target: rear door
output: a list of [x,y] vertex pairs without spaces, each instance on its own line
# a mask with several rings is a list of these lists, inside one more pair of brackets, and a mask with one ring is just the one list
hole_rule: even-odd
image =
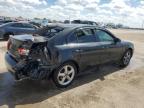
[[100,63],[100,59],[101,51],[99,44],[99,43],[96,42],[98,41],[96,37],[95,38],[94,28],[82,28],[77,30],[76,31],[76,35],[78,40],[78,44],[79,46],[77,50],[75,51],[78,52],[80,55],[80,64],[84,66],[92,66]]
[[115,61],[120,59],[124,49],[123,50],[123,45],[122,47],[121,42],[115,42],[115,38],[112,34],[107,31],[99,29],[97,30],[96,31],[96,35],[98,38],[100,42],[101,46],[101,50],[103,50],[103,53],[101,55],[101,63],[107,63],[105,62]]

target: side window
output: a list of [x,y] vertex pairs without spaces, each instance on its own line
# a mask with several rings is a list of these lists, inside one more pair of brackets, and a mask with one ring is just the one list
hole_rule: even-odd
[[94,35],[94,30],[93,29],[89,29],[87,28],[83,30],[86,35]]
[[20,23],[15,23],[10,26],[14,27],[18,27],[21,28],[22,26],[22,24]]
[[80,29],[81,30],[77,30],[76,33],[77,37],[79,38],[85,36],[86,34]]
[[29,24],[23,23],[23,28],[35,28],[33,26]]
[[112,36],[106,32],[102,30],[97,30],[95,31],[96,33],[97,38],[98,37],[101,42],[107,42],[105,41],[109,42],[113,42],[114,40]]
[[70,35],[69,35],[67,39],[68,43],[77,43],[77,38],[75,34],[73,33]]
[[94,30],[89,28],[84,28],[86,29],[81,29],[76,31],[77,37],[78,37],[78,41],[79,43],[92,42],[96,42],[96,38],[94,34]]

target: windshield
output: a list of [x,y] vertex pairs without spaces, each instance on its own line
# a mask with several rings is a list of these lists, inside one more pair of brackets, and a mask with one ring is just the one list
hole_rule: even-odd
[[57,27],[45,27],[39,30],[38,31],[36,34],[49,38],[53,37],[55,35],[60,32],[64,30],[64,28],[56,26]]

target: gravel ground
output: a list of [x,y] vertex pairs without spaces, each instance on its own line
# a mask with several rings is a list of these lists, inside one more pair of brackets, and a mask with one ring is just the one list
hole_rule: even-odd
[[135,50],[134,55],[129,66],[125,69],[121,69],[116,66],[112,65],[105,65],[101,67],[99,71],[97,70],[92,71],[78,77],[73,84],[69,87],[65,89],[57,89],[51,81],[37,81],[25,80],[16,82],[11,75],[6,69],[4,63],[4,55],[6,42],[0,40],[0,61],[1,59],[0,66],[0,108],[57,108],[144,108],[144,55],[144,31],[134,30],[116,30],[111,30],[113,33],[122,39],[128,40],[133,42],[135,46]]

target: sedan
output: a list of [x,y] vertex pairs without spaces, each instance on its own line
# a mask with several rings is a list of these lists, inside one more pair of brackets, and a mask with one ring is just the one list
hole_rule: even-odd
[[33,34],[35,31],[36,33],[37,27],[31,24],[24,22],[10,22],[8,23],[7,23],[0,25],[0,38],[6,39],[6,41],[9,37],[11,35],[26,34]]
[[50,25],[46,27],[39,30],[35,35],[36,36],[30,35],[21,35],[15,36],[10,38],[8,42],[7,51],[5,55],[5,59],[7,68],[15,77],[18,80],[22,79],[27,77],[33,79],[40,79],[40,80],[52,78],[57,87],[66,87],[71,84],[77,75],[82,72],[87,68],[91,66],[96,66],[101,64],[113,62],[118,63],[122,67],[126,67],[129,63],[133,54],[134,50],[134,45],[130,42],[123,41],[116,37],[112,33],[105,29],[98,28],[94,26],[84,25],[69,24],[69,25]]

